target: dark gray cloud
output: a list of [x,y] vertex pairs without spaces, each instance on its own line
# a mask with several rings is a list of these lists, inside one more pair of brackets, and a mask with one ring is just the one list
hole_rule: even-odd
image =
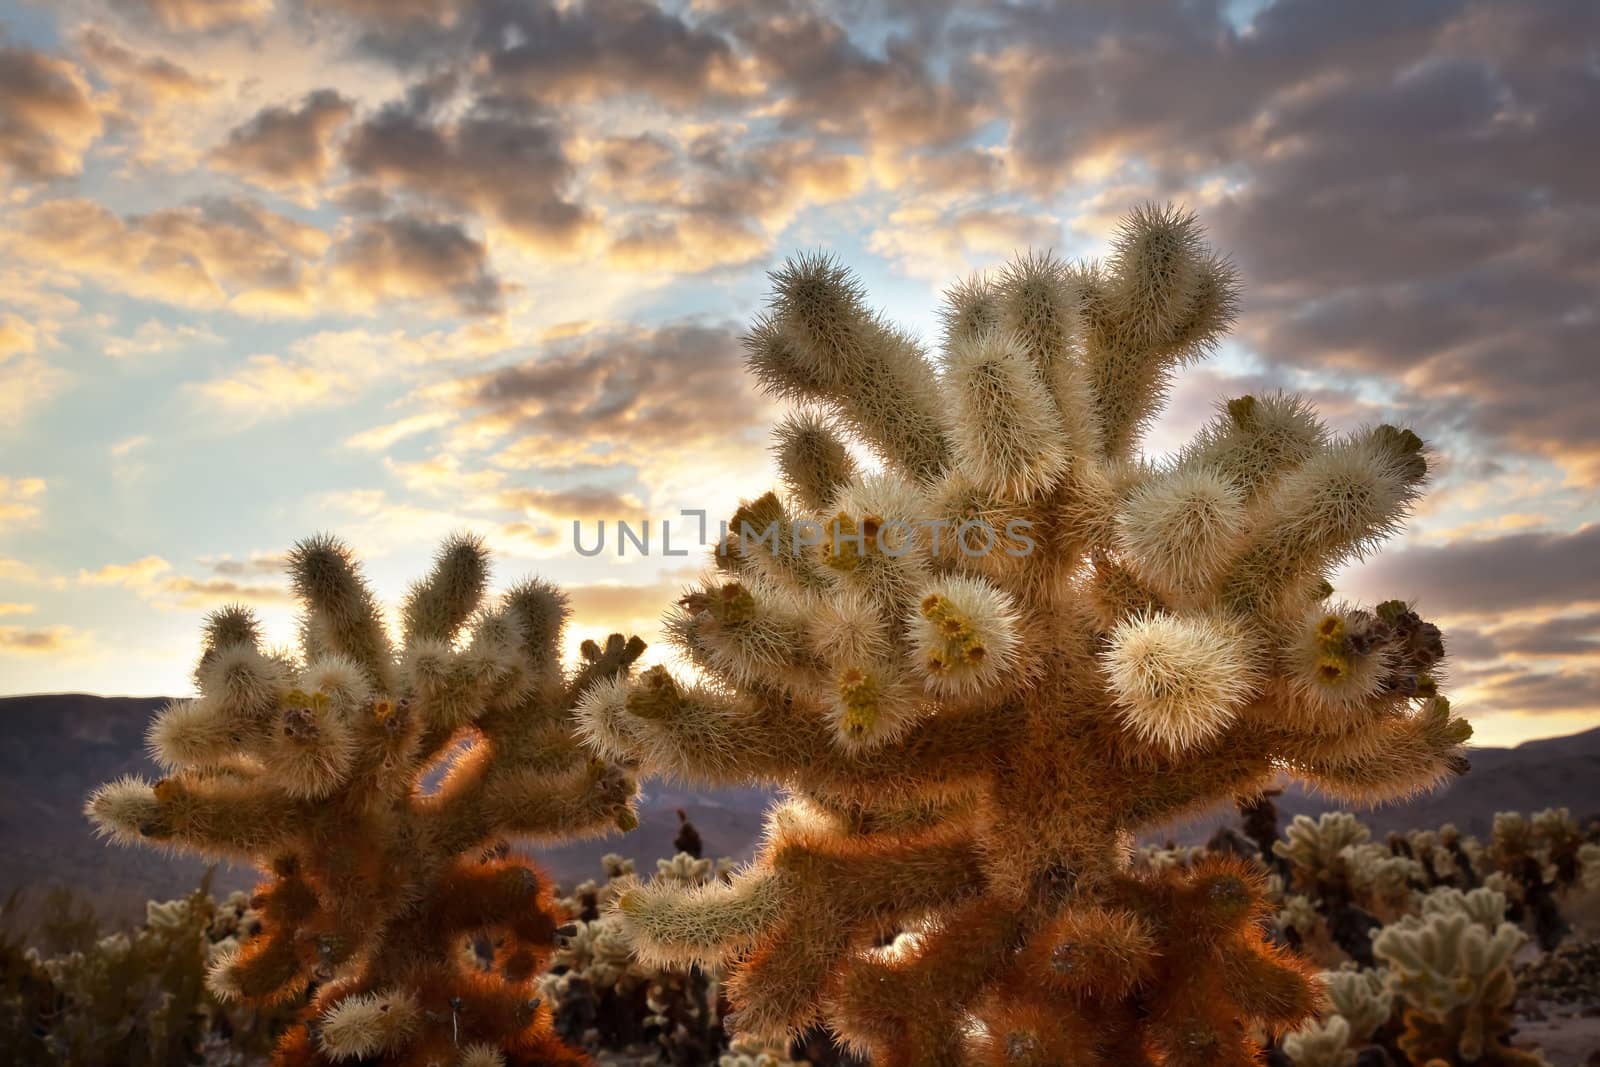
[[392,105],[357,126],[344,147],[344,159],[354,178],[380,195],[416,200],[458,211],[476,211],[497,223],[515,237],[543,251],[570,251],[594,223],[591,211],[567,197],[575,171],[567,157],[560,129],[546,115],[491,105],[479,106],[458,120],[436,119],[431,112],[432,97],[414,93],[410,100]]
[[556,461],[598,451],[622,461],[646,452],[659,458],[664,450],[716,441],[727,447],[761,433],[770,424],[771,407],[758,398],[743,372],[737,329],[693,323],[606,331],[549,346],[536,358],[459,381],[451,388],[453,402],[480,424],[535,444],[550,443],[543,460]]
[[1600,613],[1588,613],[1574,616],[1561,616],[1526,625],[1514,625],[1494,632],[1493,639],[1497,648],[1504,652],[1523,656],[1591,658],[1600,655]]
[[1416,599],[1423,614],[1468,613],[1485,615],[1600,600],[1600,524],[1591,524],[1573,532],[1534,532],[1434,546],[1387,550],[1357,571],[1351,579],[1351,591],[1374,601],[1395,597]]
[[1460,682],[1472,685],[1481,696],[1483,703],[1491,707],[1510,708],[1529,713],[1586,712],[1600,705],[1600,674],[1590,670],[1539,671],[1520,667],[1504,670],[1486,670],[1462,677]]
[[103,127],[87,81],[71,63],[43,52],[0,44],[0,173],[24,181],[40,181],[73,176],[80,172],[84,155]]
[[226,141],[211,153],[212,165],[270,189],[293,192],[312,189],[322,181],[332,162],[330,143],[335,133],[354,115],[355,103],[331,88],[308,93],[297,105],[267,107],[230,133]]
[[1419,398],[1448,399],[1472,427],[1580,465],[1600,464],[1600,428],[1579,414],[1600,405],[1600,378],[1589,370],[1600,253],[1600,185],[1586,178],[1600,167],[1600,140],[1587,131],[1600,107],[1595,51],[1600,39],[1600,7],[1577,0],[1511,6],[1482,0],[1346,5],[1318,0],[1283,0],[1260,11],[1247,31],[1231,24],[1224,4],[1149,5],[1085,4],[1016,8],[991,39],[994,73],[1010,106],[1009,142],[1020,176],[1043,192],[1066,189],[1084,165],[1107,167],[1158,195],[1189,195],[1215,177],[1229,190],[1201,209],[1219,244],[1235,253],[1248,283],[1242,334],[1273,359],[1314,369],[1403,376]]
[[879,49],[867,49],[852,35],[848,26],[820,4],[725,5],[715,24],[725,27],[749,55],[786,125],[809,132],[867,136],[886,145],[937,146],[956,141],[973,132],[983,117],[987,80],[967,63],[965,49],[953,46],[936,55],[933,49],[943,13],[940,5],[930,5],[920,34],[889,33]]
[[330,280],[341,295],[358,301],[448,298],[459,313],[470,316],[493,316],[502,310],[505,287],[490,265],[485,246],[455,222],[409,214],[365,220],[331,253]]
[[569,5],[540,0],[488,0],[480,4],[473,42],[486,61],[483,79],[498,94],[512,94],[538,101],[644,94],[675,103],[702,105],[709,99],[736,94],[739,75],[732,46],[721,36],[697,28],[649,0],[589,0]]

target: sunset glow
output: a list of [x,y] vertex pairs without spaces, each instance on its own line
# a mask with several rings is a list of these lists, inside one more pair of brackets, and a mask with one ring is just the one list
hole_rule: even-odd
[[[1438,475],[1406,535],[1335,583],[1351,599],[1411,598],[1450,638],[1452,698],[1488,745],[1600,727],[1600,376],[1593,367],[1600,284],[1599,6],[1586,2],[1070,4],[807,0],[0,0],[0,694],[76,691],[143,695],[187,693],[196,625],[207,610],[232,601],[255,607],[280,643],[295,633],[282,556],[295,539],[323,530],[348,540],[391,606],[450,530],[478,531],[496,552],[498,585],[537,572],[571,591],[581,639],[621,628],[655,641],[660,613],[705,563],[685,508],[720,517],[773,482],[766,437],[777,410],[741,369],[740,335],[785,254],[821,248],[853,266],[890,318],[932,339],[939,290],[1020,250],[1052,248],[1069,259],[1103,252],[1113,221],[1143,200],[1183,201],[1240,267],[1245,293],[1240,324],[1215,358],[1187,372],[1149,444],[1153,457],[1187,438],[1222,398],[1283,388],[1305,392],[1336,428],[1393,421],[1427,439]],[[653,524],[653,552],[581,556],[571,538],[603,521]],[[661,521],[692,548],[688,557],[660,552]]]

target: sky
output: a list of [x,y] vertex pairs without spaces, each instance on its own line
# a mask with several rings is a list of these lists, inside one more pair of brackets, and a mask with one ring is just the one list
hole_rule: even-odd
[[[932,338],[942,288],[1028,248],[1073,258],[1102,254],[1119,215],[1147,199],[1186,203],[1240,268],[1246,290],[1238,327],[1214,360],[1186,373],[1145,448],[1154,458],[1180,445],[1221,398],[1282,387],[1307,393],[1336,427],[1388,421],[1416,427],[1439,459],[1431,491],[1405,534],[1337,579],[1342,597],[1409,600],[1444,626],[1454,659],[1451,694],[1490,745],[1600,726],[1600,305],[1600,7],[1593,0],[1231,3],[1098,0],[980,4],[936,0],[0,0],[0,692],[186,693],[204,612],[229,601],[254,606],[275,641],[294,634],[281,557],[297,538],[331,531],[354,546],[385,603],[394,604],[450,531],[477,531],[495,551],[497,585],[539,573],[568,587],[578,616],[571,641],[621,628],[655,637],[661,612],[704,561],[660,553],[661,522],[692,547],[698,508],[718,517],[772,483],[765,433],[778,413],[741,371],[739,339],[785,255],[820,248],[854,266],[886,315]],[[615,555],[617,520],[652,523],[652,555]],[[594,558],[573,550],[574,520],[590,545],[603,518],[612,542]]]

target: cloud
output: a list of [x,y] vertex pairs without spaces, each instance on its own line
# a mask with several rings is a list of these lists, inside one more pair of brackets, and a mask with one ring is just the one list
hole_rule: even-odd
[[117,41],[101,28],[90,26],[76,36],[76,46],[98,77],[117,85],[130,96],[124,106],[152,105],[157,106],[186,103],[207,97],[220,87],[219,79],[195,74],[166,57],[138,52]]
[[598,158],[605,182],[622,200],[606,257],[613,266],[628,270],[692,273],[751,262],[768,252],[776,234],[785,229],[802,208],[818,208],[845,200],[865,188],[868,171],[859,156],[827,151],[816,143],[790,140],[745,145],[728,137],[708,134],[696,138],[682,151],[661,141],[603,145]]
[[1312,2],[1267,4],[1241,29],[1227,4],[1175,7],[1086,4],[1070,15],[1015,5],[996,29],[986,64],[1012,115],[1005,142],[1015,174],[1040,196],[1067,191],[1079,182],[1128,183],[1138,195],[1178,195],[1198,204],[1220,247],[1234,251],[1247,282],[1240,336],[1274,361],[1337,375],[1400,379],[1406,403],[1448,411],[1455,426],[1564,463],[1591,481],[1600,474],[1600,428],[1582,414],[1600,405],[1600,383],[1588,365],[1595,323],[1600,190],[1579,178],[1600,166],[1600,147],[1585,131],[1600,101],[1592,60],[1600,9],[1577,1],[1509,6],[1476,0],[1444,0],[1428,4],[1342,6]]
[[568,197],[575,174],[558,127],[535,106],[508,111],[503,105],[477,107],[455,121],[435,120],[426,105],[413,100],[386,107],[356,127],[344,147],[344,160],[354,178],[382,196],[398,196],[456,211],[475,211],[531,250],[550,253],[572,253],[597,223],[591,212]]
[[146,434],[138,434],[115,442],[110,448],[110,454],[117,459],[125,459],[137,451],[145,447],[151,442],[152,438]]
[[380,302],[401,299],[448,300],[459,314],[472,317],[496,316],[502,311],[505,286],[490,265],[485,244],[466,233],[458,223],[413,215],[401,215],[365,221],[334,250],[329,280],[341,295],[359,302]]
[[275,0],[111,0],[114,6],[137,20],[152,15],[166,30],[201,32],[259,23],[272,13]]
[[560,520],[614,520],[637,519],[641,513],[642,503],[635,495],[600,486],[577,486],[563,489],[525,487],[505,490],[496,495],[496,503],[502,508]]
[[333,162],[330,143],[335,133],[353,117],[356,104],[333,89],[321,89],[304,96],[296,106],[276,106],[263,109],[243,125],[236,127],[210,157],[213,166],[273,191],[297,195],[305,201],[322,182]]
[[200,562],[207,565],[215,575],[230,578],[269,576],[280,577],[286,573],[288,558],[286,553],[265,554],[257,553],[246,559],[235,559],[230,556],[212,558],[202,557]]
[[159,355],[183,348],[203,344],[220,344],[224,339],[209,328],[191,323],[168,323],[152,319],[143,323],[129,335],[109,337],[100,350],[112,359],[126,359]]
[[474,32],[485,58],[484,82],[497,94],[515,94],[528,101],[569,101],[636,93],[676,105],[701,105],[720,97],[737,97],[750,89],[740,63],[728,41],[716,33],[703,30],[645,0],[594,0],[568,5],[538,0],[526,3],[486,3]]
[[301,316],[334,310],[370,313],[385,302],[401,300],[437,305],[467,317],[498,316],[507,287],[492,270],[485,246],[455,222],[407,214],[360,220],[338,239],[245,198],[218,196],[145,214],[121,216],[97,202],[80,198],[49,201],[23,212],[11,246],[27,259],[90,277],[118,292],[188,307],[224,307],[246,315]]
[[0,615],[18,615],[33,614],[36,609],[33,604],[14,602],[0,602]]
[[86,651],[94,635],[65,625],[58,625],[32,629],[9,625],[0,625],[0,655],[43,655],[66,656],[78,655]]
[[57,588],[63,587],[65,582],[56,578],[48,578],[31,565],[12,558],[0,557],[0,581],[21,585],[36,586],[47,585]]
[[[21,429],[23,422],[58,394],[67,378],[66,372],[30,352],[6,352],[5,347],[0,346],[0,433]],[[0,319],[0,342],[5,338],[5,322]],[[31,331],[23,336],[30,343],[35,334]]]
[[1050,215],[992,208],[970,208],[947,212],[909,206],[893,211],[882,226],[872,231],[867,244],[871,251],[895,262],[904,273],[942,283],[970,272],[975,266],[988,265],[1027,249],[1048,250],[1060,245],[1061,223]]
[[38,517],[40,512],[38,498],[44,494],[47,487],[43,478],[15,478],[0,474],[0,529],[30,521]]
[[390,423],[371,428],[352,435],[345,442],[348,447],[364,451],[380,452],[407,438],[441,428],[454,420],[453,413],[445,411],[431,411],[408,416]]
[[152,600],[157,606],[168,610],[185,609],[210,609],[225,603],[259,604],[281,604],[290,602],[293,598],[288,588],[275,585],[249,584],[218,578],[198,579],[182,576],[175,576],[161,581]]
[[1600,704],[1600,675],[1592,670],[1539,671],[1521,668],[1482,672],[1471,679],[1470,688],[1477,702],[1488,707],[1536,714],[1577,711],[1590,712]]
[[[405,382],[430,365],[483,355],[485,343],[492,350],[495,342],[468,329],[420,334],[400,328],[383,331],[355,328],[322,331],[297,338],[281,353],[253,354],[214,378],[186,385],[200,410],[223,414],[227,426],[236,428],[313,409],[350,404],[371,388],[384,382]],[[439,421],[424,415],[429,424]],[[446,411],[443,422],[453,417]]]
[[694,572],[685,572],[682,581],[668,581],[649,584],[595,583],[570,585],[565,587],[575,617],[589,631],[604,632],[611,629],[620,629],[628,623],[647,619],[653,625],[683,592]]
[[82,569],[78,572],[78,582],[85,585],[102,586],[120,586],[130,588],[142,588],[150,586],[162,575],[171,570],[171,564],[159,556],[151,555],[126,564],[107,564],[93,571]]
[[22,318],[8,312],[2,312],[0,316],[0,361],[12,356],[33,353],[38,345],[38,332],[34,326]]
[[430,387],[419,398],[453,407],[462,413],[461,434],[482,439],[515,437],[519,454],[539,457],[539,464],[592,461],[613,463],[640,458],[658,460],[707,447],[727,448],[764,430],[771,418],[772,406],[759,396],[743,371],[736,331],[730,327],[680,323],[657,328],[619,327],[552,344],[537,358]]
[[1529,658],[1592,658],[1600,655],[1600,613],[1591,612],[1577,615],[1563,615],[1533,623],[1517,624],[1494,630],[1488,637],[1498,653]]
[[152,605],[165,610],[210,608],[222,603],[271,604],[285,603],[292,599],[288,589],[280,584],[251,584],[238,581],[224,571],[217,571],[218,577],[197,578],[171,573],[172,565],[161,557],[152,555],[126,564],[108,564],[94,571],[80,570],[77,579],[80,585],[121,587],[135,592]]
[[90,199],[60,199],[46,202],[22,213],[13,243],[19,253],[35,261],[96,279],[112,290],[191,307],[227,306],[245,313],[306,313],[316,295],[312,268],[330,242],[326,234],[315,227],[289,219],[241,197],[208,197],[181,207],[123,216]]
[[36,182],[75,176],[81,171],[85,153],[102,132],[103,123],[88,84],[75,66],[64,60],[28,48],[0,46],[0,174],[9,173],[14,180]]
[[[769,4],[727,5],[716,24],[726,25],[751,58],[754,70],[766,87],[774,110],[788,129],[834,136],[854,136],[881,150],[936,147],[954,144],[974,132],[985,116],[985,86],[976,73],[963,67],[960,50],[952,49],[937,57],[955,72],[942,77],[927,37],[889,35],[879,56],[863,48],[844,25],[813,5],[788,4],[775,12]],[[927,6],[935,23],[943,17],[938,5]]]
[[1600,524],[1591,524],[1572,532],[1534,532],[1435,546],[1420,546],[1386,551],[1353,572],[1348,590],[1375,602],[1394,597],[1416,599],[1423,614],[1498,615],[1526,609],[1547,608],[1600,600]]

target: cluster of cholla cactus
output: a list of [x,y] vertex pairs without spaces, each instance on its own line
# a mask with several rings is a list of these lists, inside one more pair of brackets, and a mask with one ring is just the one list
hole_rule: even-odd
[[[402,607],[403,641],[394,648],[377,604],[348,549],[329,537],[303,541],[289,554],[290,575],[304,606],[299,654],[263,648],[258,624],[246,609],[228,608],[209,617],[196,675],[199,697],[167,706],[149,729],[150,750],[169,773],[157,782],[122,779],[96,791],[86,809],[101,832],[113,839],[257,864],[270,875],[252,898],[262,929],[214,966],[208,981],[218,995],[257,1005],[291,1001],[315,990],[303,1020],[278,1045],[277,1062],[287,1065],[351,1061],[472,1067],[582,1062],[555,1035],[534,983],[561,923],[541,875],[503,846],[506,837],[553,839],[634,826],[632,777],[584,752],[569,731],[570,710],[586,685],[624,676],[644,645],[613,634],[603,648],[586,641],[583,667],[569,676],[559,660],[567,603],[556,589],[535,580],[516,585],[496,603],[486,603],[489,557],[479,540],[458,536],[445,543],[429,576],[411,589]],[[492,937],[498,949],[488,966],[467,949],[470,942]]]
[[1495,813],[1490,840],[1481,858],[1489,869],[1484,882],[1506,893],[1513,921],[1530,920],[1540,944],[1546,950],[1556,947],[1569,927],[1559,910],[1559,897],[1580,882],[1584,869],[1585,838],[1567,809],[1546,809],[1529,818],[1515,812]]
[[[1317,962],[1332,965],[1348,960],[1372,966],[1371,937],[1383,926],[1410,911],[1423,894],[1438,888],[1469,890],[1483,886],[1499,892],[1507,902],[1507,920],[1530,929],[1544,951],[1553,950],[1571,930],[1566,904],[1582,905],[1575,898],[1600,889],[1600,846],[1584,836],[1566,809],[1547,809],[1529,817],[1513,812],[1496,813],[1489,843],[1461,834],[1454,825],[1390,835],[1385,845],[1372,842],[1369,829],[1349,812],[1327,812],[1316,819],[1299,815],[1272,849],[1288,876],[1277,922],[1287,940]],[[1600,837],[1599,825],[1589,830],[1589,837]]]
[[703,784],[781,783],[792,795],[769,815],[765,845],[753,865],[713,885],[634,887],[613,904],[637,951],[650,962],[725,966],[738,1031],[778,1039],[820,1021],[875,1064],[1254,1064],[1258,1035],[1298,1025],[1317,1000],[1306,967],[1262,936],[1263,880],[1248,864],[1217,859],[1156,869],[1129,864],[1132,835],[1220,800],[1260,794],[1282,770],[1349,802],[1373,802],[1422,790],[1462,770],[1467,727],[1438,692],[1439,632],[1396,601],[1368,609],[1334,600],[1328,577],[1399,528],[1429,469],[1420,438],[1390,424],[1334,434],[1294,395],[1245,396],[1228,401],[1184,449],[1157,463],[1137,451],[1177,372],[1217,344],[1236,310],[1235,271],[1206,245],[1192,215],[1152,206],[1126,220],[1106,262],[1075,266],[1035,254],[948,292],[939,355],[872,311],[848,270],[820,255],[794,259],[774,275],[777,295],[748,338],[747,364],[768,392],[799,405],[776,433],[783,488],[740,507],[711,569],[668,620],[669,636],[697,670],[693,680],[661,667],[594,687],[579,704],[580,723],[596,751],[650,773]]
[[1514,1047],[1509,1042],[1517,990],[1511,959],[1528,938],[1514,923],[1505,921],[1506,897],[1493,889],[1479,888],[1466,892],[1445,886],[1422,897],[1418,913],[1405,916],[1381,930],[1372,947],[1383,966],[1377,970],[1335,972],[1325,976],[1332,1013],[1286,1037],[1283,1048],[1295,1067],[1355,1067],[1360,1049],[1371,1046],[1380,1031],[1391,1028],[1393,1011],[1399,1008],[1401,1028],[1393,1042],[1411,1063],[1422,1065],[1469,1063],[1486,1067],[1540,1067],[1547,1063],[1538,1052]]
[[1330,812],[1313,819],[1305,815],[1297,816],[1271,851],[1287,865],[1290,895],[1280,911],[1280,925],[1292,944],[1306,949],[1310,956],[1325,959],[1332,945],[1364,966],[1373,964],[1370,938],[1377,928],[1410,910],[1414,888],[1423,884],[1424,870],[1419,861],[1370,840],[1370,830],[1349,812]]
[[178,1062],[242,1063],[260,1059],[287,1018],[286,1011],[260,1011],[220,1002],[206,990],[207,966],[250,934],[257,920],[242,892],[218,902],[209,895],[210,874],[187,898],[148,903],[143,923],[132,931],[103,933],[89,908],[78,909],[66,892],[47,901],[40,945],[26,946],[8,937],[0,937],[0,1062],[35,1065],[121,1064],[130,1067],[159,1067]]
[[[606,882],[583,881],[559,904],[573,922],[549,962],[548,973],[540,979],[540,992],[554,1007],[556,1029],[575,1046],[639,1055],[656,1054],[664,1064],[695,1065],[707,1063],[724,1041],[717,1009],[718,985],[715,974],[647,966],[636,959],[616,917],[608,912],[609,903],[635,881],[633,861],[613,854],[602,859]],[[669,860],[658,860],[652,884],[692,887],[720,880],[732,866],[728,860],[712,861],[681,852]]]

